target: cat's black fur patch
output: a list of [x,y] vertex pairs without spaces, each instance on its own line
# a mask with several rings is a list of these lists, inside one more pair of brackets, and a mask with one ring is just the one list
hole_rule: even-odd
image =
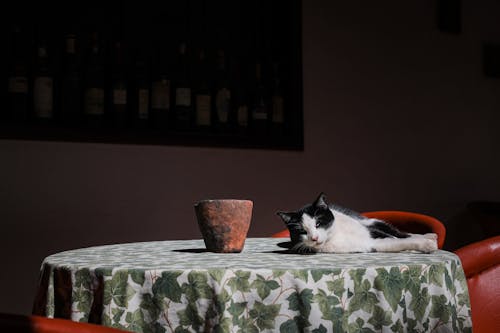
[[293,244],[301,243],[301,235],[305,235],[307,234],[302,225],[302,217],[304,213],[316,219],[318,228],[328,229],[332,225],[334,221],[334,216],[332,212],[329,208],[324,208],[315,203],[304,206],[296,212],[290,212],[286,213],[282,212],[277,212],[285,221],[288,228],[290,232],[290,237]]
[[400,238],[406,238],[410,236],[408,234],[399,230],[395,227],[389,224],[382,221],[376,221],[366,227],[368,228],[371,238],[389,238],[393,237]]
[[300,235],[307,233],[303,228],[301,221],[302,214],[300,210],[297,212],[279,212],[277,213],[285,222],[290,232],[290,235],[292,246],[300,242]]
[[329,203],[329,207],[336,211],[337,211],[345,215],[359,220],[364,219],[365,219],[365,217],[359,213],[353,210],[340,206],[335,204]]
[[312,206],[306,206],[303,212],[316,219],[318,225],[317,226],[318,228],[322,228],[326,229],[330,227],[334,221],[334,216],[330,209],[327,208],[325,209],[311,205]]

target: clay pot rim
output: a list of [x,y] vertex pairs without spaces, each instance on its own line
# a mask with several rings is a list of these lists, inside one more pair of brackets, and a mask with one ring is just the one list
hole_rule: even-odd
[[248,199],[205,199],[197,202],[195,205],[196,206],[200,204],[218,202],[238,202],[240,203],[249,202],[253,204],[253,201]]

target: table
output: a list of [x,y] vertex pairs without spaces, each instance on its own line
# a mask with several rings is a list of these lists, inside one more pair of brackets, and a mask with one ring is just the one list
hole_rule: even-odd
[[455,254],[441,250],[428,254],[414,252],[298,255],[286,253],[278,244],[287,240],[276,238],[247,238],[243,253],[236,254],[220,254],[205,252],[203,240],[163,241],[109,245],[72,250],[48,256],[42,264],[39,286],[34,305],[34,314],[101,324],[138,332],[249,332],[270,331],[293,332],[471,332],[470,305],[466,281],[460,261]]

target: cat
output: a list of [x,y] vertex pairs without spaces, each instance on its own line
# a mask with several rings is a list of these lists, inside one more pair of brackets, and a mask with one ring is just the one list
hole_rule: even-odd
[[311,253],[342,253],[365,252],[398,252],[408,250],[414,250],[427,253],[437,250],[437,237],[436,233],[420,234],[406,233],[381,220],[365,217],[358,213],[342,207],[328,203],[324,193],[320,193],[317,199],[311,204],[305,206],[297,211],[289,212],[277,212],[290,231],[290,235],[293,252],[304,254]]

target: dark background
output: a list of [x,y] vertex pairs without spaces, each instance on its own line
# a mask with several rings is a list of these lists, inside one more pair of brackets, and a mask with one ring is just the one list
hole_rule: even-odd
[[0,140],[0,282],[1,290],[0,311],[30,313],[40,264],[47,255],[68,249],[120,242],[200,238],[193,207],[197,200],[209,198],[246,198],[254,200],[254,213],[249,237],[268,236],[284,227],[274,211],[298,208],[313,199],[323,190],[331,201],[359,211],[389,209],[414,211],[435,216],[446,224],[448,234],[445,247],[450,250],[485,236],[476,219],[465,219],[467,203],[478,200],[500,201],[500,132],[500,79],[485,76],[483,66],[483,43],[500,43],[500,3],[494,0],[462,1],[461,33],[451,33],[438,29],[436,0],[343,2],[314,0],[302,2],[304,151],[289,151],[77,143],[7,140]]

